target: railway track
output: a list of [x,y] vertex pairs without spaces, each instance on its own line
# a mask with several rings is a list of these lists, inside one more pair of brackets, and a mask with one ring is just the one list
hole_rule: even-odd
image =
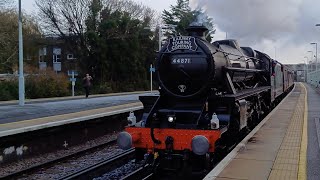
[[113,170],[111,169],[121,164],[123,164],[123,162],[126,162],[133,158],[135,153],[135,150],[136,149],[132,148],[125,151],[124,152],[111,157],[105,160],[95,164],[89,167],[86,167],[75,172],[66,176],[59,178],[60,179],[68,180],[71,179],[88,179],[100,176],[108,171]]
[[[74,172],[68,174],[57,179],[88,179],[98,177],[115,169],[120,166],[122,166],[134,158],[135,150],[132,148],[121,153],[113,156],[107,159],[94,164],[94,165],[84,167]],[[0,177],[2,179],[16,179],[26,174],[29,175],[39,170],[48,168],[48,167],[52,166],[61,162],[67,161],[70,159],[78,157],[88,153],[94,152],[100,148],[102,148],[116,144],[116,138],[105,143],[94,146],[62,157],[39,164],[33,166],[13,173],[2,177]],[[143,167],[140,167],[128,174],[121,179],[151,179],[158,175],[152,173],[151,169],[148,164]],[[228,148],[228,150],[223,152],[225,152],[223,156],[227,155],[225,153],[230,151],[234,146]],[[240,140],[246,135],[243,134]],[[218,161],[222,159],[220,157]]]
[[123,177],[122,180],[133,180],[140,179],[145,180],[152,179],[154,176],[153,172],[150,172],[148,169],[150,165],[148,164],[144,165],[146,166],[141,167],[127,175],[128,176]]
[[73,158],[79,157],[88,153],[90,153],[98,150],[99,149],[104,148],[108,146],[115,145],[116,143],[116,139],[114,139],[109,141],[92,147],[82,150],[54,159],[43,163],[37,164],[33,166],[20,170],[4,176],[0,177],[2,179],[16,179],[24,175],[32,174],[32,172],[36,172],[38,170],[47,168],[54,165],[55,164],[66,161]]

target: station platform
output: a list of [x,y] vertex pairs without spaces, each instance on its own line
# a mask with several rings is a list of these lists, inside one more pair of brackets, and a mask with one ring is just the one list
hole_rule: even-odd
[[320,94],[313,88],[306,84],[299,83],[295,83],[295,87],[277,107],[252,131],[203,179],[210,180],[214,179],[221,180],[226,180],[230,179],[235,180],[290,180],[301,179],[320,180],[320,124],[319,120],[320,114]]
[[25,106],[20,106],[11,102],[1,102],[0,109],[0,137],[31,131],[57,126],[89,120],[98,118],[142,109],[143,107],[138,98],[142,95],[155,95],[159,92],[156,91],[152,93],[140,92],[114,94],[102,96],[91,96],[87,99],[83,97],[69,98],[62,99],[60,98],[55,98],[36,100],[33,102],[26,103]]

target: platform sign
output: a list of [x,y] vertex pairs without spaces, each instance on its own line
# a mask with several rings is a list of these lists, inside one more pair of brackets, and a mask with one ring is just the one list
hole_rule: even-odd
[[69,78],[69,81],[75,82],[76,80],[76,78]]
[[74,91],[76,79],[75,76],[79,76],[78,75],[77,71],[71,70],[72,71],[68,71],[68,75],[70,76],[71,74],[71,78],[69,78],[69,81],[71,81],[72,89],[72,96],[74,96]]
[[149,71],[151,72],[155,72],[155,68],[151,67],[150,67]]
[[78,76],[78,72],[74,70],[68,70],[68,76]]

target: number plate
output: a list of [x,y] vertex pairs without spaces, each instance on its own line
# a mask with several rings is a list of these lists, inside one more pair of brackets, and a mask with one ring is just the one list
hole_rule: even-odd
[[171,61],[172,64],[191,64],[191,59],[189,58],[173,58]]

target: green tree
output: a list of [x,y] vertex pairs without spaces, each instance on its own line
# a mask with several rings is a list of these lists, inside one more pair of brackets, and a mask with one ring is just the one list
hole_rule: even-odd
[[177,33],[181,35],[188,35],[187,31],[184,29],[186,28],[193,22],[197,22],[202,24],[208,28],[209,30],[210,31],[206,32],[208,42],[209,41],[211,41],[211,35],[215,33],[214,25],[213,23],[213,19],[209,17],[204,12],[202,9],[192,10],[190,6],[189,5],[189,0],[177,0],[177,4],[176,5],[172,5],[170,6],[170,10],[164,10],[162,14],[162,18],[163,20],[166,24],[170,24],[177,25],[176,30]]
[[150,38],[154,35],[150,30],[145,29],[145,27],[150,26],[154,12],[148,8],[140,5],[128,0],[125,4],[124,1],[115,1],[105,6],[101,10],[98,1],[93,1],[90,7],[90,12],[86,22],[87,30],[87,41],[91,51],[90,56],[90,65],[93,69],[97,80],[98,80],[101,87],[110,86],[112,90],[124,91],[133,90],[139,88],[145,88],[147,84],[147,77],[148,67],[150,63],[155,57],[154,48],[156,48],[156,42]]

